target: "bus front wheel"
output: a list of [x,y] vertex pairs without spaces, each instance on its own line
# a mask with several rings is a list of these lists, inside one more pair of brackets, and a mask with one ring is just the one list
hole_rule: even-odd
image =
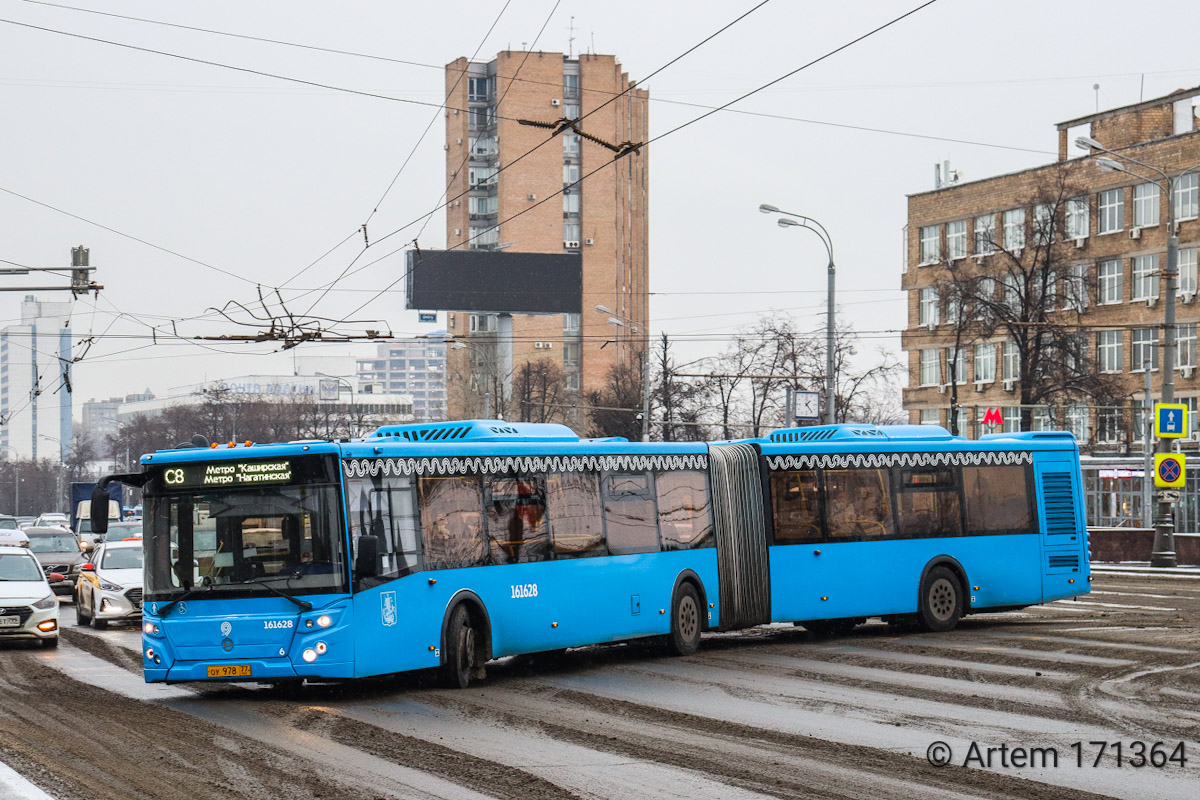
[[445,684],[451,688],[467,688],[473,678],[483,678],[483,665],[477,663],[477,634],[472,624],[469,612],[464,604],[459,604],[451,614],[447,628],[445,640],[446,644],[442,669],[442,676]]
[[941,632],[952,630],[957,625],[963,614],[964,599],[961,585],[956,575],[949,569],[943,566],[937,566],[930,570],[922,581],[918,616],[921,627],[928,631]]
[[699,597],[694,587],[689,583],[682,583],[673,601],[671,624],[671,631],[667,639],[671,654],[681,656],[692,655],[698,648],[702,629]]

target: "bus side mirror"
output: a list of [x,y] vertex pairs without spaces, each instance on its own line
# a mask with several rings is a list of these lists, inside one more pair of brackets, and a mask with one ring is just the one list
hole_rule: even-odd
[[357,553],[355,563],[355,575],[359,578],[377,577],[378,573],[378,537],[371,535],[363,535],[357,539]]
[[103,534],[107,532],[109,519],[109,505],[110,499],[106,481],[101,481],[92,490],[89,513],[92,533],[97,534]]

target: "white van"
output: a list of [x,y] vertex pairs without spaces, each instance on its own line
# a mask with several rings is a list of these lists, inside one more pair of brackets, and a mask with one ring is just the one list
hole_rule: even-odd
[[[78,503],[76,511],[76,528],[75,533],[81,542],[88,542],[95,545],[100,535],[92,533],[90,514],[91,502],[85,500]],[[117,501],[109,500],[109,520],[120,520],[120,507]]]

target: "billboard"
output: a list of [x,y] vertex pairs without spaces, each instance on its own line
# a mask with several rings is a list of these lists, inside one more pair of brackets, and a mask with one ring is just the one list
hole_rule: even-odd
[[406,251],[406,309],[474,311],[497,313],[580,313],[582,309],[582,259],[579,253],[552,254],[473,250]]

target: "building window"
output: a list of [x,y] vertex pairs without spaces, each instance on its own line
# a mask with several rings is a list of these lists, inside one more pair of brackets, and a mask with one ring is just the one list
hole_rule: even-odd
[[468,168],[468,181],[470,186],[474,187],[495,185],[497,180],[498,166],[474,166]]
[[581,224],[577,222],[566,222],[563,227],[563,234],[564,242],[570,242],[573,247],[579,247],[581,232]]
[[499,226],[485,227],[475,227],[473,226],[469,228],[470,238],[470,246],[475,247],[481,247],[494,245],[499,242]]
[[564,385],[567,391],[579,391],[581,387],[581,376],[579,372],[572,372],[568,371],[564,376]]
[[1122,331],[1100,331],[1097,335],[1097,365],[1100,372],[1114,374],[1123,372],[1123,352]]
[[572,214],[576,214],[580,213],[580,195],[578,191],[572,191],[568,190],[563,193],[563,209],[564,213]]
[[1019,367],[1019,352],[1015,342],[1010,340],[1003,343],[1002,368],[1002,379],[1006,381],[1014,381],[1019,378],[1020,374]]
[[919,414],[919,424],[924,425],[940,425],[940,409],[920,409]]
[[1087,442],[1089,439],[1089,410],[1086,406],[1078,405],[1071,405],[1066,412],[1066,423],[1068,428],[1079,442]]
[[1034,406],[1031,411],[1032,415],[1031,426],[1032,431],[1049,431],[1056,430],[1057,428],[1052,410],[1049,406]]
[[957,423],[957,435],[961,436],[965,438],[969,438],[969,432],[968,427],[970,423],[968,409],[961,406],[953,410]]
[[965,219],[948,223],[947,228],[947,255],[950,260],[957,260],[967,257],[967,223]]
[[566,313],[564,316],[564,335],[571,336],[578,336],[581,332],[581,313]]
[[1059,280],[1057,272],[1053,270],[1046,270],[1044,273],[1044,290],[1042,300],[1042,308],[1048,311],[1053,311],[1058,308],[1059,298]]
[[940,225],[920,227],[920,265],[934,264],[940,260]]
[[1132,261],[1132,273],[1131,277],[1132,287],[1132,301],[1156,299],[1158,295],[1158,255],[1135,256]]
[[497,330],[497,319],[494,315],[480,314],[471,314],[469,317],[469,328],[470,332],[491,332]]
[[1121,441],[1121,409],[1114,407],[1100,407],[1097,412],[1097,421],[1096,442],[1103,444],[1115,444]]
[[919,317],[919,324],[923,326],[935,326],[940,324],[940,313],[939,294],[937,288],[925,288],[920,290]]
[[581,362],[581,343],[577,342],[565,342],[563,346],[563,359],[564,367],[571,368],[576,368],[580,366]]
[[580,76],[577,74],[563,74],[563,90],[564,98],[578,98],[580,87]]
[[485,136],[483,137],[471,137],[469,141],[469,151],[471,156],[491,156],[497,154],[498,150],[497,143],[497,139],[493,136]]
[[1152,370],[1158,370],[1158,330],[1154,328],[1137,328],[1132,331],[1132,349],[1131,372],[1144,372],[1147,362]]
[[490,106],[473,107],[469,111],[470,129],[480,130],[488,128],[494,125],[496,112],[495,108]]
[[939,351],[936,349],[922,349],[919,356],[920,372],[920,386],[937,386],[940,382],[939,359]]
[[1075,264],[1070,267],[1068,276],[1065,283],[1065,291],[1064,308],[1078,312],[1083,312],[1088,308],[1089,302],[1087,282],[1088,264]]
[[1010,314],[1018,316],[1021,314],[1026,294],[1026,276],[1022,274],[1013,274],[1010,281],[1003,283],[1003,304],[1008,310]]
[[995,300],[996,286],[995,279],[988,277],[983,277],[978,279],[975,289],[975,317],[977,320],[986,318]]
[[1145,183],[1134,187],[1133,204],[1133,211],[1134,215],[1133,226],[1137,228],[1158,226],[1159,222],[1160,204],[1160,186],[1156,183]]
[[966,347],[960,347],[958,348],[949,348],[945,351],[946,359],[946,376],[947,384],[952,383],[959,385],[967,383],[966,354]]
[[1000,431],[1007,433],[1019,432],[1021,424],[1021,408],[1018,406],[1009,406],[1002,409],[1003,424]]
[[1195,219],[1200,215],[1200,192],[1198,188],[1200,184],[1200,174],[1193,172],[1179,175],[1175,180],[1173,197],[1175,205],[1174,214],[1176,221]]
[[1181,294],[1192,296],[1197,294],[1197,248],[1186,248],[1178,250],[1178,261],[1177,265],[1179,290]]
[[566,119],[575,120],[580,117],[580,107],[579,103],[568,103],[564,105],[564,115]]
[[1123,296],[1123,266],[1121,261],[1118,259],[1101,262],[1099,266],[1098,285],[1098,305],[1121,304]]
[[1112,233],[1123,229],[1123,203],[1124,189],[1118,188],[1099,193],[1098,208],[1098,234]]
[[994,214],[975,218],[974,223],[974,252],[978,255],[985,255],[993,253],[995,248],[995,219]]
[[563,150],[565,155],[578,155],[580,152],[580,139],[579,135],[573,132],[567,132],[562,134],[563,140]]
[[469,211],[470,215],[490,215],[498,213],[498,197],[495,195],[477,196],[469,197]]
[[468,100],[472,102],[485,102],[489,99],[491,82],[489,78],[485,76],[483,77],[468,77]]
[[563,184],[568,185],[578,182],[580,179],[580,165],[577,163],[565,163],[563,166]]
[[1010,251],[1022,250],[1025,245],[1025,208],[1011,209],[1003,213],[1003,237],[1004,247]]
[[1089,234],[1089,209],[1087,197],[1069,199],[1066,208],[1066,236],[1070,239],[1076,239],[1087,238]]
[[1048,204],[1038,204],[1034,206],[1033,235],[1035,245],[1044,245],[1055,240],[1054,233],[1054,223],[1052,207]]
[[952,325],[957,326],[961,326],[964,321],[963,310],[963,301],[960,288],[957,284],[950,287],[947,299],[947,322]]
[[1189,367],[1194,368],[1196,365],[1197,323],[1186,323],[1177,325],[1176,334],[1176,353],[1177,367]]
[[996,364],[995,345],[990,343],[975,345],[974,359],[975,383],[991,383],[995,381],[996,375]]

